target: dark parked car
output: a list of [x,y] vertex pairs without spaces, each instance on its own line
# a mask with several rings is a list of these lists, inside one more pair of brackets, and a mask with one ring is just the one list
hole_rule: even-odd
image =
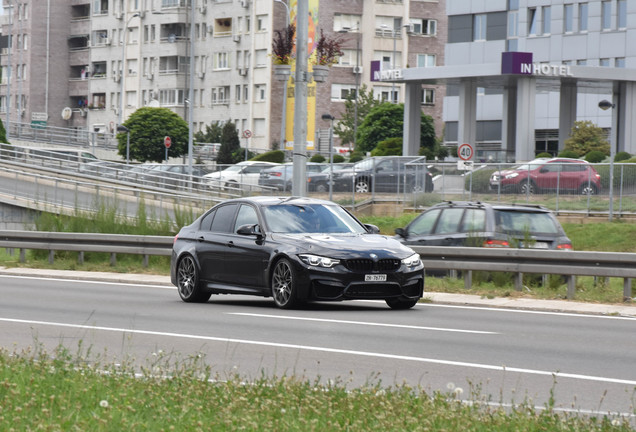
[[489,204],[480,202],[445,202],[432,207],[418,216],[406,227],[396,229],[397,239],[406,245],[440,246],[505,247],[521,247],[560,250],[572,250],[572,245],[558,221],[549,210],[541,206],[521,205]]
[[[327,192],[329,189],[329,180],[331,173],[332,167],[329,165],[320,172],[307,172],[307,190],[315,192]],[[354,165],[351,163],[333,163],[333,172],[339,171],[345,169],[349,169]]]
[[171,282],[177,286],[180,297],[186,302],[206,302],[212,294],[243,294],[272,297],[279,308],[291,308],[308,300],[335,301],[349,299],[382,299],[393,309],[405,309],[413,307],[423,294],[424,278],[423,266],[419,257],[413,250],[392,238],[377,234],[377,227],[363,224],[342,207],[332,202],[308,198],[288,197],[253,197],[229,200],[215,206],[190,225],[182,228],[175,238],[171,262]]
[[508,170],[497,171],[490,176],[490,190],[499,190],[503,192],[534,193],[553,191],[587,194],[597,194],[601,188],[600,176],[594,168],[587,162],[583,160],[564,158],[555,158],[549,159],[539,158],[525,164],[514,167]]
[[[262,170],[258,179],[258,185],[261,186],[274,187],[281,191],[291,191],[292,187],[293,173],[293,163],[285,163],[285,164]],[[324,163],[320,163],[306,162],[306,172],[309,176],[310,173],[319,173],[328,165]]]
[[417,191],[432,192],[434,188],[432,177],[426,166],[424,158],[403,156],[385,156],[369,158],[356,163],[353,167],[334,173],[334,191],[350,191],[354,188],[357,193],[380,192],[400,192],[404,191],[411,192]]

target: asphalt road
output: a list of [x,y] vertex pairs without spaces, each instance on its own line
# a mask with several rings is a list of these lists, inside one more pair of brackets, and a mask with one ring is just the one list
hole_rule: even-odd
[[545,406],[553,392],[558,408],[589,413],[621,413],[634,419],[634,403],[636,399],[636,318],[433,304],[420,304],[409,311],[392,311],[382,302],[315,303],[301,310],[285,311],[277,309],[271,299],[239,296],[215,296],[206,304],[188,304],[181,302],[175,289],[168,286],[53,279],[0,275],[0,346],[13,351],[39,344],[51,349],[62,343],[75,353],[80,345],[113,360],[133,359],[140,364],[150,364],[160,352],[176,361],[199,353],[220,378],[236,372],[247,379],[260,377],[262,372],[271,375],[295,375],[322,382],[339,381],[350,387],[379,383],[387,387],[406,383],[428,390],[448,391],[449,385],[462,388],[461,399],[478,398],[493,404],[529,402],[536,407]]

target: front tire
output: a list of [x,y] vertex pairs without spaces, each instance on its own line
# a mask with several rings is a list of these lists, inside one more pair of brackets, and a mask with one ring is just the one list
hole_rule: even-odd
[[297,278],[296,273],[290,261],[283,258],[277,262],[272,273],[271,284],[272,295],[276,306],[282,309],[292,309],[298,304],[296,283]]
[[189,255],[180,259],[177,268],[177,286],[180,297],[184,302],[193,303],[200,303],[207,302],[212,294],[204,292],[201,288],[199,281],[199,272],[196,264],[193,258]]
[[370,190],[370,185],[368,180],[364,179],[358,179],[355,185],[355,189],[356,193],[368,193]]
[[581,195],[596,195],[598,192],[596,186],[593,184],[588,185],[586,182],[585,184],[581,185],[579,191]]
[[527,193],[531,194],[531,195],[536,193],[537,191],[536,185],[531,181],[524,181],[520,186],[520,193],[523,194],[527,194]]
[[316,192],[323,193],[328,192],[328,188],[326,184],[322,183],[320,183],[316,185],[315,190]]
[[397,298],[391,298],[385,300],[387,304],[391,309],[398,310],[404,310],[409,309],[413,307],[418,303],[418,299],[410,299],[406,300]]

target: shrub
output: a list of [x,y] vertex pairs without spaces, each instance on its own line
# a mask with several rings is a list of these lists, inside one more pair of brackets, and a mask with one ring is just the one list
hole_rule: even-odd
[[538,154],[537,153],[536,158],[550,158],[553,156],[549,153],[545,152],[542,152]]
[[606,157],[604,153],[600,151],[596,150],[590,152],[585,155],[585,159],[587,162],[594,163],[599,163],[603,161]]
[[571,150],[562,150],[558,155],[559,157],[566,158],[571,158],[578,159],[579,155],[575,152]]
[[280,150],[273,150],[268,152],[260,154],[251,159],[255,161],[264,161],[278,163],[283,163],[284,161],[285,155],[284,151]]
[[629,160],[631,157],[632,156],[628,153],[624,151],[621,151],[615,154],[614,161],[616,162]]
[[334,154],[333,157],[333,162],[336,163],[341,163],[345,162],[345,157],[339,154]]
[[326,159],[323,155],[319,154],[314,154],[309,160],[310,162],[321,163],[325,161]]
[[360,152],[353,152],[350,157],[349,161],[352,163],[354,163],[360,161],[364,159],[364,155]]
[[[477,193],[490,193],[490,186],[489,181],[492,174],[498,170],[494,169],[481,169],[472,172],[472,192]],[[470,190],[471,175],[468,172],[465,177],[465,189]]]

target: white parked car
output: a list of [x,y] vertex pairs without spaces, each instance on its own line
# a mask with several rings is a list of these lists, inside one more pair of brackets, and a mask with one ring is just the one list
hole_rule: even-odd
[[221,171],[214,172],[203,176],[204,181],[210,188],[243,188],[244,185],[257,186],[259,177],[261,170],[275,166],[280,164],[261,161],[243,161],[229,167]]

